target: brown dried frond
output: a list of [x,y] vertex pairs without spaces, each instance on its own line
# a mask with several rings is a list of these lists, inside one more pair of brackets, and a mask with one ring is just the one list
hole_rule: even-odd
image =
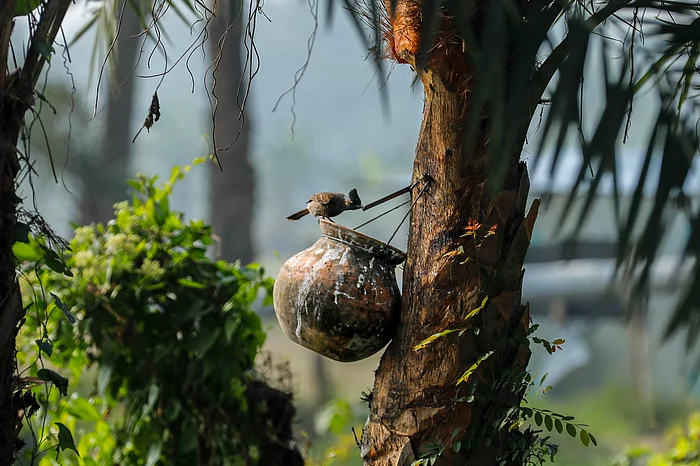
[[383,5],[375,0],[355,0],[353,8],[355,16],[370,30],[374,28],[373,8],[372,3],[376,3],[376,9],[378,16],[379,30],[380,38],[384,45],[378,49],[372,49],[371,52],[375,54],[378,58],[387,59],[394,59],[393,53],[387,45],[391,29],[391,23],[387,11]]
[[158,121],[161,115],[159,101],[156,90],[153,95],[151,103],[149,107],[148,114],[142,126],[137,133],[131,142],[133,143],[144,128],[145,128],[150,132],[151,127]]

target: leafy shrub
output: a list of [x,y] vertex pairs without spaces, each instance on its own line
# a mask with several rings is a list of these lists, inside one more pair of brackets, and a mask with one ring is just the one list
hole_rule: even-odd
[[[169,195],[174,185],[189,168],[176,168],[162,189],[155,186],[156,178],[141,177],[130,185],[136,191],[132,201],[115,204],[115,218],[107,224],[76,228],[65,263],[67,270],[41,263],[28,265],[24,292],[33,304],[27,315],[20,357],[29,374],[49,382],[55,389],[38,397],[52,419],[53,445],[51,431],[27,455],[37,455],[48,448],[76,451],[41,459],[42,464],[171,464],[175,465],[224,464],[301,464],[301,458],[291,444],[291,395],[267,386],[255,376],[254,363],[265,339],[260,320],[252,307],[262,293],[266,303],[271,302],[272,282],[258,265],[241,266],[207,258],[207,247],[213,243],[210,227],[201,221],[184,221],[182,214],[170,210]],[[67,396],[68,380],[48,367],[64,368],[73,384],[89,367],[96,367],[94,389],[90,397]],[[42,251],[42,241],[32,238],[15,252],[21,260]],[[83,433],[75,445],[71,431]]]
[[694,412],[689,418],[687,430],[675,429],[670,433],[670,437],[673,447],[666,452],[652,453],[649,448],[633,448],[613,460],[613,466],[679,466],[700,465],[700,412]]

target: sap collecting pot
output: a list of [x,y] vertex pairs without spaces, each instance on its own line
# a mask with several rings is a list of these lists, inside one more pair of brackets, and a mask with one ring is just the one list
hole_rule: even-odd
[[314,245],[290,258],[281,268],[274,287],[274,304],[276,315],[285,334],[293,341],[313,351],[337,361],[348,362],[364,359],[379,351],[391,340],[398,324],[401,305],[400,293],[395,274],[395,268],[407,258],[403,252],[382,242],[321,218],[320,223],[322,236]]

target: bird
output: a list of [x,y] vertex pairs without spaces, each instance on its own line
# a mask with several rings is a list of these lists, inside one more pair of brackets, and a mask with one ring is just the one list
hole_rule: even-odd
[[307,207],[287,217],[288,220],[296,221],[310,213],[314,216],[325,218],[332,221],[330,218],[338,215],[347,210],[354,210],[363,209],[362,202],[358,194],[356,189],[352,189],[347,196],[343,193],[323,192],[317,193],[311,196],[308,201]]

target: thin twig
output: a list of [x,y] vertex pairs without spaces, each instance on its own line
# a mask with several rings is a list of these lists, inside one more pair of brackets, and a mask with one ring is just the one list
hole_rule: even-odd
[[353,229],[357,230],[378,219],[390,213],[411,202],[410,198],[409,200],[406,201],[380,214],[374,217],[358,226]]
[[296,93],[298,86],[302,79],[310,62],[312,51],[315,43],[315,39],[318,28],[318,0],[308,0],[308,4],[314,21],[314,27],[307,41],[307,55],[304,64],[295,72],[294,79],[294,84],[286,91],[280,95],[271,112],[275,112],[281,101],[287,94],[291,93],[292,97],[292,103],[290,110],[293,116],[293,119],[291,127],[292,139],[294,138],[294,124],[295,126],[297,116],[295,111],[296,99]]
[[416,198],[412,203],[410,207],[404,216],[394,232],[391,236],[387,242],[387,244],[391,244],[390,243],[398,232],[401,227],[416,204],[419,198],[423,195],[430,183],[433,178],[426,174],[420,179],[424,181],[424,185]]

